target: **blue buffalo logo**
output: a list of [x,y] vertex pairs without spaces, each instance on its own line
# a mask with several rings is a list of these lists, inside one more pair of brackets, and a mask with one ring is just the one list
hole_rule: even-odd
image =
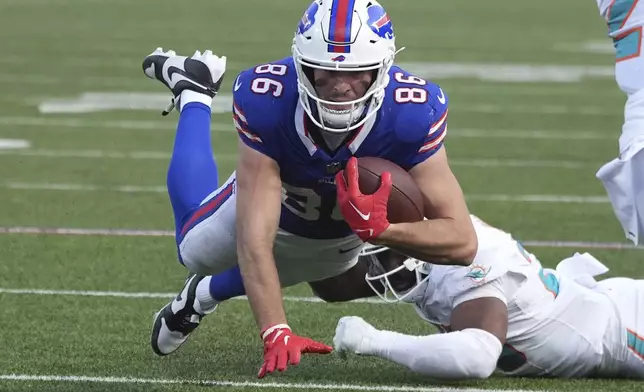
[[342,62],[346,60],[346,57],[344,55],[340,55],[338,56],[331,59],[331,60],[335,62]]
[[389,39],[394,39],[394,32],[393,25],[388,15],[382,6],[378,5],[373,5],[367,8],[368,15],[369,17],[367,23],[374,33],[375,33],[382,38]]
[[298,34],[302,34],[311,28],[315,21],[315,16],[318,10],[319,6],[316,0],[309,7],[306,11],[301,20],[298,26],[297,30]]

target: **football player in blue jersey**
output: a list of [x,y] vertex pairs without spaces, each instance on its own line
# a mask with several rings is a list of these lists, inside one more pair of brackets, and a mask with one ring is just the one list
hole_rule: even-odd
[[[382,6],[373,0],[316,0],[309,6],[297,27],[290,57],[243,70],[233,82],[233,123],[239,134],[239,158],[235,172],[220,187],[210,141],[210,107],[223,78],[227,60],[208,51],[185,57],[158,49],[143,60],[145,75],[164,83],[174,94],[173,104],[180,112],[173,152],[166,181],[174,213],[179,260],[191,273],[178,297],[155,314],[151,343],[155,354],[168,355],[179,348],[207,314],[228,298],[246,294],[264,342],[264,359],[258,377],[299,363],[302,353],[329,353],[332,347],[294,334],[287,323],[280,288],[307,281],[317,293],[325,291],[325,282],[336,276],[365,276],[364,266],[356,261],[365,242],[406,249],[411,256],[439,264],[469,265],[477,252],[477,240],[459,184],[449,168],[443,141],[447,130],[448,98],[439,86],[412,75],[393,64],[396,51],[393,24]],[[372,195],[362,195],[357,188],[356,157],[381,157],[407,169],[423,193],[427,220],[415,223],[391,224],[387,221],[386,206],[392,178],[384,173],[380,190]],[[348,183],[335,184],[338,173],[344,174]]]

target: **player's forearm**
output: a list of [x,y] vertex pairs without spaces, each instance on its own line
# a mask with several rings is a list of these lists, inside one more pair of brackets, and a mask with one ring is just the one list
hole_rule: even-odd
[[237,218],[236,222],[238,262],[247,296],[258,326],[262,330],[277,324],[284,324],[286,320],[281,295],[281,287],[273,254],[273,249],[279,223],[282,187],[277,163],[272,159],[248,147],[240,139],[239,144],[239,162],[237,170]]
[[427,336],[412,336],[390,331],[378,331],[372,338],[371,351],[364,354],[377,356],[391,361],[408,368],[413,371],[432,378],[449,379],[482,379],[487,378],[493,373],[502,350],[501,342],[493,335],[488,332],[478,329],[466,329],[466,330]]
[[256,248],[254,249],[243,243],[238,244],[238,261],[246,293],[258,327],[262,330],[274,325],[286,323],[286,318],[283,306],[281,288],[277,271],[272,253],[272,246],[263,252]]
[[411,257],[436,264],[445,264],[468,265],[474,260],[478,246],[478,241],[469,215],[467,219],[453,219],[449,218],[425,220],[420,222],[391,224],[377,239],[377,243],[402,250]]
[[262,330],[277,324],[286,324],[286,319],[281,294],[281,287],[273,254],[273,249],[279,223],[281,189],[276,186],[272,188],[266,185],[264,192],[260,193],[260,179],[244,183],[242,178],[240,184],[237,203],[237,245],[238,261],[246,293],[258,327]]

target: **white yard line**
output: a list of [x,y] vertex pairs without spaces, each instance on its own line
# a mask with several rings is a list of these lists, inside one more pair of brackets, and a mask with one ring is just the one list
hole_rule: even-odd
[[[25,295],[56,296],[71,296],[94,297],[111,297],[131,299],[143,298],[154,299],[160,298],[167,299],[175,297],[178,293],[132,292],[104,291],[88,290],[56,290],[34,289],[22,289],[0,288],[0,294]],[[283,296],[284,301],[291,302],[316,303],[324,303],[324,301],[317,297]],[[386,304],[384,301],[374,298],[364,298],[351,301],[353,303]],[[231,298],[234,300],[247,300],[245,296]]]
[[610,201],[607,196],[591,196],[569,195],[552,195],[534,194],[518,195],[496,194],[486,194],[482,195],[478,194],[470,194],[465,196],[468,201],[508,202],[548,203],[575,203],[586,204],[609,203]]
[[552,49],[556,51],[572,53],[587,53],[598,54],[615,55],[615,48],[611,41],[607,39],[602,40],[596,40],[581,42],[559,42],[554,45]]
[[112,77],[81,74],[76,76],[72,75],[56,76],[52,74],[27,73],[19,74],[3,73],[0,77],[0,84],[9,85],[14,85],[18,84],[25,85],[58,85],[71,84],[75,86],[94,89],[113,88],[118,87],[122,89],[129,89],[138,87],[142,88],[154,85],[141,72],[142,78],[134,78],[111,76]]
[[25,227],[0,227],[0,234],[37,234],[60,235],[81,236],[85,235],[94,236],[114,236],[137,237],[171,237],[175,235],[173,231],[167,230],[114,229],[104,229],[60,228]]
[[[120,151],[96,150],[67,150],[45,149],[0,150],[0,155],[9,156],[21,156],[51,158],[76,158],[99,159],[123,159],[146,160],[166,160],[172,155],[168,152],[156,151]],[[224,159],[221,154],[217,154],[215,158]]]
[[25,149],[30,148],[31,144],[28,140],[20,139],[8,139],[0,138],[0,153],[7,151],[13,151],[17,149]]
[[[546,97],[551,98],[554,96],[560,97],[563,95],[569,96],[571,95],[588,97],[588,95],[598,88],[592,84],[559,84],[555,85],[541,84],[505,84],[501,86],[496,83],[488,83],[484,84],[475,84],[465,85],[457,84],[450,86],[446,93],[451,96],[457,96],[461,99],[468,96],[486,96],[484,95],[512,97],[518,98],[522,96],[527,96],[531,98],[538,97]],[[616,99],[623,98],[625,95],[619,88],[602,90],[603,97],[612,97]]]
[[[589,162],[560,160],[556,161],[550,160],[535,160],[513,159],[450,159],[449,162],[451,166],[482,167],[488,168],[493,167],[505,167],[528,168],[545,168],[568,169],[597,169],[603,165],[603,163],[597,162]],[[27,151],[25,150],[21,151],[14,151],[18,154],[20,154]],[[10,154],[13,152],[7,152]]]
[[[99,56],[93,57],[89,56],[85,57],[65,56],[66,57],[57,58],[54,65],[55,68],[61,67],[77,67],[86,70],[89,68],[99,68],[104,71],[106,67],[106,61]],[[111,58],[108,64],[110,68],[124,68],[129,73],[134,69],[140,69],[142,61],[138,61],[139,56],[134,60],[126,56],[123,58]],[[0,57],[0,64],[13,65],[28,65],[32,64],[34,60],[32,56],[28,56],[12,54]],[[38,0],[37,3],[49,5],[53,3],[57,5],[73,3],[81,5],[85,5],[89,3],[105,3],[109,0]],[[242,69],[251,65],[247,63],[235,62],[226,61],[228,69]],[[36,0],[2,0],[2,6],[8,2],[17,5],[23,5],[28,2],[34,4]],[[58,81],[65,78],[51,76],[49,79]],[[147,80],[141,72],[142,78],[136,80],[139,82]],[[133,80],[129,78],[119,78],[122,80]],[[113,37],[117,39],[117,31]],[[128,37],[120,37],[126,39]],[[148,52],[152,52],[153,48]],[[122,0],[117,1],[126,2]]]
[[609,79],[614,77],[614,67],[607,66],[545,64],[513,63],[470,62],[405,62],[397,64],[407,71],[417,76],[431,80],[438,79],[475,79],[496,82],[529,82],[568,83],[577,83],[587,79]]
[[498,129],[494,130],[488,129],[474,129],[464,128],[462,129],[449,129],[447,137],[468,138],[490,138],[513,139],[535,139],[558,140],[571,140],[575,141],[588,140],[617,140],[616,137],[608,132],[596,132],[573,130],[516,130]]
[[[156,111],[167,106],[169,99],[168,94],[163,92],[131,91],[112,91],[110,92],[85,92],[73,97],[56,97],[48,98],[37,103],[39,113],[84,113],[101,112],[117,110],[138,111]],[[505,114],[523,114],[560,115],[579,114],[591,116],[617,115],[623,112],[617,108],[602,106],[587,106],[556,104],[541,105],[537,104],[497,104],[493,103],[483,104],[458,103],[452,106],[457,112],[492,114],[500,113]],[[233,99],[231,94],[221,94],[212,102],[212,113],[230,113],[232,106]],[[121,79],[115,78],[113,84],[118,85]],[[140,82],[132,82],[133,87]],[[27,104],[31,104],[31,98]]]
[[[0,155],[9,156],[21,156],[51,158],[71,158],[94,159],[114,159],[153,160],[168,160],[171,156],[171,152],[157,151],[121,151],[99,150],[69,150],[47,149],[40,149],[4,150],[0,148]],[[217,160],[234,160],[238,156],[234,154],[218,154],[213,155]]]
[[[614,67],[604,66],[549,64],[470,62],[419,62],[403,62],[396,64],[407,71],[420,77],[430,80],[441,80],[450,79],[513,83],[513,82],[577,83],[586,80],[603,80],[614,78]],[[142,74],[138,77],[118,77],[102,78],[81,73],[73,79],[75,85],[108,86],[123,86],[127,88],[138,85],[143,85],[146,80]],[[70,76],[57,76],[53,73],[47,75],[38,73],[6,73],[4,78],[0,78],[1,83],[42,84],[42,80],[46,78],[50,84],[61,84],[72,80]],[[83,64],[83,58],[75,57],[68,59],[56,60],[54,67],[82,65],[84,70],[88,67],[101,65],[96,60],[88,59],[88,65]],[[19,65],[32,59],[15,55],[2,62],[14,65]],[[132,70],[136,63],[117,61],[112,68],[121,68],[126,67]],[[246,63],[232,63],[231,67],[247,68],[254,65]]]
[[[176,130],[176,119],[169,119],[165,121],[139,120],[91,120],[78,117],[63,117],[29,116],[24,117],[8,116],[0,116],[0,125],[23,127],[38,127],[37,131],[65,130],[71,128],[81,128],[85,130],[108,129],[149,130]],[[449,128],[448,138],[492,138],[515,139],[544,139],[581,141],[586,140],[616,140],[615,136],[607,132],[576,130],[536,130],[502,129]],[[223,132],[234,132],[235,130],[232,123],[224,122],[212,122],[212,131]]]
[[[108,229],[100,228],[94,229],[72,228],[55,228],[33,227],[0,227],[0,235],[4,234],[53,235],[84,236],[112,236],[116,237],[120,236],[129,237],[172,237],[175,235],[173,231],[167,230],[123,229]],[[644,250],[644,246],[635,246],[627,242],[603,242],[581,241],[556,241],[526,240],[521,243],[526,246],[557,248],[583,248],[606,249],[637,249]]]
[[[28,126],[39,127],[38,131],[48,131],[57,128],[67,129],[70,128],[82,128],[86,130],[97,129],[117,129],[140,130],[176,130],[176,119],[168,119],[168,121],[125,120],[90,120],[77,117],[68,117],[64,118],[58,117],[33,116],[29,117],[0,116],[0,125],[15,126]],[[212,129],[216,131],[228,131],[232,132],[234,129],[231,119],[231,123],[211,123]]]
[[[359,391],[372,391],[377,392],[381,391],[404,392],[520,392],[529,392],[525,390],[506,390],[470,388],[438,387],[423,387],[387,385],[373,385],[326,383],[285,383],[265,381],[246,381],[212,380],[178,379],[144,378],[107,376],[103,377],[75,375],[37,375],[15,374],[0,375],[0,380],[11,381],[67,382],[101,383],[110,384],[134,384],[195,385],[225,387],[247,387],[273,389],[288,389],[309,390],[313,389]],[[545,392],[537,390],[531,390],[535,392]]]
[[[81,191],[85,192],[92,191],[107,191],[129,193],[166,193],[166,186],[148,186],[126,185],[106,187],[88,184],[58,183],[37,183],[15,182],[9,181],[0,184],[0,188],[16,189],[21,190],[44,190],[67,191]],[[605,196],[557,195],[530,194],[520,195],[491,194],[468,194],[465,199],[472,201],[538,203],[575,203],[586,204],[609,203],[609,199]]]
[[12,182],[7,182],[0,184],[0,187],[9,189],[28,190],[68,191],[79,191],[83,192],[98,191],[103,192],[107,191],[129,193],[163,193],[167,192],[166,186],[148,186],[128,185],[107,187],[85,184],[55,183],[34,183]]
[[506,105],[486,104],[464,105],[453,105],[455,112],[463,112],[489,114],[530,114],[553,115],[573,115],[596,116],[619,116],[624,110],[615,109],[599,106],[578,106],[556,105]]
[[[71,158],[94,159],[122,159],[145,160],[168,160],[171,156],[171,152],[155,151],[120,151],[98,150],[68,150],[46,149],[2,149],[2,139],[0,139],[0,155],[9,156],[21,156],[51,158]],[[592,163],[588,162],[561,160],[555,161],[547,160],[501,159],[452,159],[449,163],[453,166],[476,167],[503,167],[536,168],[577,169],[583,169],[598,168],[603,164],[599,162]],[[213,156],[218,160],[231,161],[238,157],[234,154],[223,154],[217,153]]]

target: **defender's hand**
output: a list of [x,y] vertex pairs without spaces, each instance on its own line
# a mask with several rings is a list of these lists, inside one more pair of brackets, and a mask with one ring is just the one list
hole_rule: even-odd
[[346,168],[338,173],[335,178],[337,190],[337,201],[344,219],[356,234],[365,242],[376,238],[389,227],[390,223],[387,219],[387,204],[391,190],[392,184],[391,174],[387,172],[382,173],[381,178],[381,184],[377,191],[370,195],[365,195],[361,193],[359,186],[357,160],[355,157],[351,157],[348,162]]

